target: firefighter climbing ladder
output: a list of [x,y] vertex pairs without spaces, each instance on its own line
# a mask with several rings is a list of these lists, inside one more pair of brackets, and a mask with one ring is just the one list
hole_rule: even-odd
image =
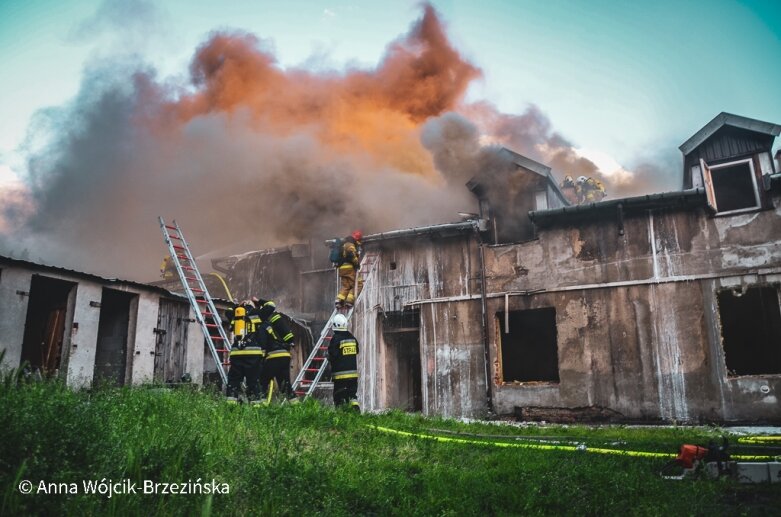
[[[335,309],[326,323],[316,344],[293,383],[293,389],[296,395],[306,398],[313,394],[318,385],[324,385],[321,381],[328,364],[327,353],[329,342],[333,334],[333,320],[336,315],[345,312]],[[366,281],[370,278],[369,274],[377,262],[377,253],[368,253],[362,258],[359,274],[363,274]],[[345,315],[349,322],[353,312],[353,306]],[[364,282],[364,289],[361,293],[365,291],[367,282]]]
[[227,386],[227,375],[224,367],[230,363],[226,360],[231,347],[226,333],[222,326],[219,316],[179,226],[174,219],[173,225],[166,225],[162,217],[158,218],[168,249],[194,313],[205,337],[223,383]]

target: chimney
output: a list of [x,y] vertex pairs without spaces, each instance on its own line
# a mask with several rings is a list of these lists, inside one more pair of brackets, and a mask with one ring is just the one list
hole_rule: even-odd
[[781,173],[781,149],[778,149],[775,154],[775,158],[777,162],[776,173]]

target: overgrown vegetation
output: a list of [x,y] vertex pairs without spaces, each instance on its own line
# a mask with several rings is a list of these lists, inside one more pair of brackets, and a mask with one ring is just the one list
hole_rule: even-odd
[[[290,406],[251,407],[227,405],[218,394],[157,388],[113,389],[73,392],[57,382],[20,383],[8,375],[0,388],[0,515],[16,514],[305,515],[507,515],[564,514],[635,515],[770,514],[781,508],[781,485],[739,486],[728,480],[669,481],[657,475],[667,459],[594,454],[581,451],[548,451],[446,442],[379,432],[372,425],[420,433],[452,436],[454,431],[471,440],[513,441],[513,436],[552,435],[575,437],[589,445],[675,453],[680,443],[705,443],[719,435],[717,429],[659,428],[514,427],[426,418],[403,414],[361,415],[322,406],[316,401]],[[121,494],[110,497],[83,493],[84,480],[136,481],[140,493],[144,482],[195,483],[200,477],[201,483],[228,483],[230,494],[163,495]],[[22,480],[78,485],[79,494],[22,495],[18,488]]]

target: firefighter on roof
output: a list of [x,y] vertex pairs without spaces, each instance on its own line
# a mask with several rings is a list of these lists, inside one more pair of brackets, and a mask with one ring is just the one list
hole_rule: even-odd
[[333,334],[328,349],[328,359],[331,365],[333,384],[333,397],[335,406],[347,405],[352,409],[360,411],[357,399],[358,374],[357,365],[357,356],[359,352],[359,346],[357,340],[347,329],[347,318],[342,314],[336,314],[333,320]]
[[272,389],[271,382],[273,380],[281,393],[289,400],[296,399],[290,380],[291,349],[295,346],[293,334],[282,315],[276,311],[275,302],[268,300],[258,299],[258,315],[264,323],[268,324],[267,332],[269,336],[269,342],[267,350],[266,360],[261,378],[261,388],[264,394],[270,394]]
[[360,255],[359,250],[362,237],[362,232],[357,230],[343,240],[339,260],[336,264],[338,268],[338,272],[341,283],[341,287],[337,295],[336,304],[337,308],[348,307],[352,306],[357,295],[360,291],[360,285],[358,292],[354,293],[357,272],[360,265]]

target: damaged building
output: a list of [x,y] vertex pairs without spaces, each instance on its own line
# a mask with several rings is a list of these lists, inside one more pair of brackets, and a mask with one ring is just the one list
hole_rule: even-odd
[[[490,413],[527,419],[674,422],[781,421],[781,173],[771,154],[780,125],[722,113],[680,146],[683,162],[681,190],[572,206],[563,195],[548,166],[504,149],[502,169],[476,171],[465,187],[474,195],[475,213],[462,213],[459,221],[367,235],[363,241],[365,286],[352,315],[351,328],[361,344],[359,402],[365,410],[399,409],[452,417],[481,417]],[[149,286],[0,256],[0,334],[6,367],[28,363],[32,370],[65,378],[71,386],[85,386],[101,379],[116,385],[176,381],[189,374],[193,381],[216,380],[215,367],[186,298],[176,293],[177,283]],[[296,338],[292,368],[295,376],[332,312],[337,280],[322,240],[214,259],[213,267],[224,275],[236,300],[259,296],[273,300],[289,316]]]
[[[174,291],[182,289],[178,282],[159,282],[176,289],[124,280],[110,279],[83,272],[0,256],[0,350],[3,354],[2,366],[13,369],[22,366],[34,377],[61,377],[69,386],[84,387],[103,382],[119,386],[144,383],[175,384],[184,381],[198,384],[219,380],[216,366],[187,298]],[[290,321],[301,346],[293,353],[292,368],[299,368],[312,346],[311,335],[298,322]],[[228,301],[218,298],[214,301],[218,308],[227,308]]]
[[63,378],[70,386],[81,387],[103,382],[121,386],[146,382],[180,382],[186,373],[195,382],[201,382],[205,366],[204,340],[192,314],[187,299],[160,287],[125,280],[109,279],[87,273],[0,256],[0,349],[4,350],[3,366],[15,368],[24,365],[32,375]]
[[[683,155],[682,189],[678,191],[569,206],[547,166],[508,151],[512,166],[498,173],[478,171],[467,186],[479,204],[479,214],[462,214],[463,221],[374,234],[364,238],[364,252],[373,258],[365,269],[366,283],[350,323],[361,344],[359,399],[366,411],[394,408],[453,417],[477,417],[491,413],[534,419],[692,422],[781,421],[781,313],[778,294],[781,283],[781,177],[770,153],[781,126],[723,112],[679,147]],[[318,330],[331,312],[336,280],[323,244],[308,244],[233,257],[226,267],[233,286],[244,293],[271,292]]]

